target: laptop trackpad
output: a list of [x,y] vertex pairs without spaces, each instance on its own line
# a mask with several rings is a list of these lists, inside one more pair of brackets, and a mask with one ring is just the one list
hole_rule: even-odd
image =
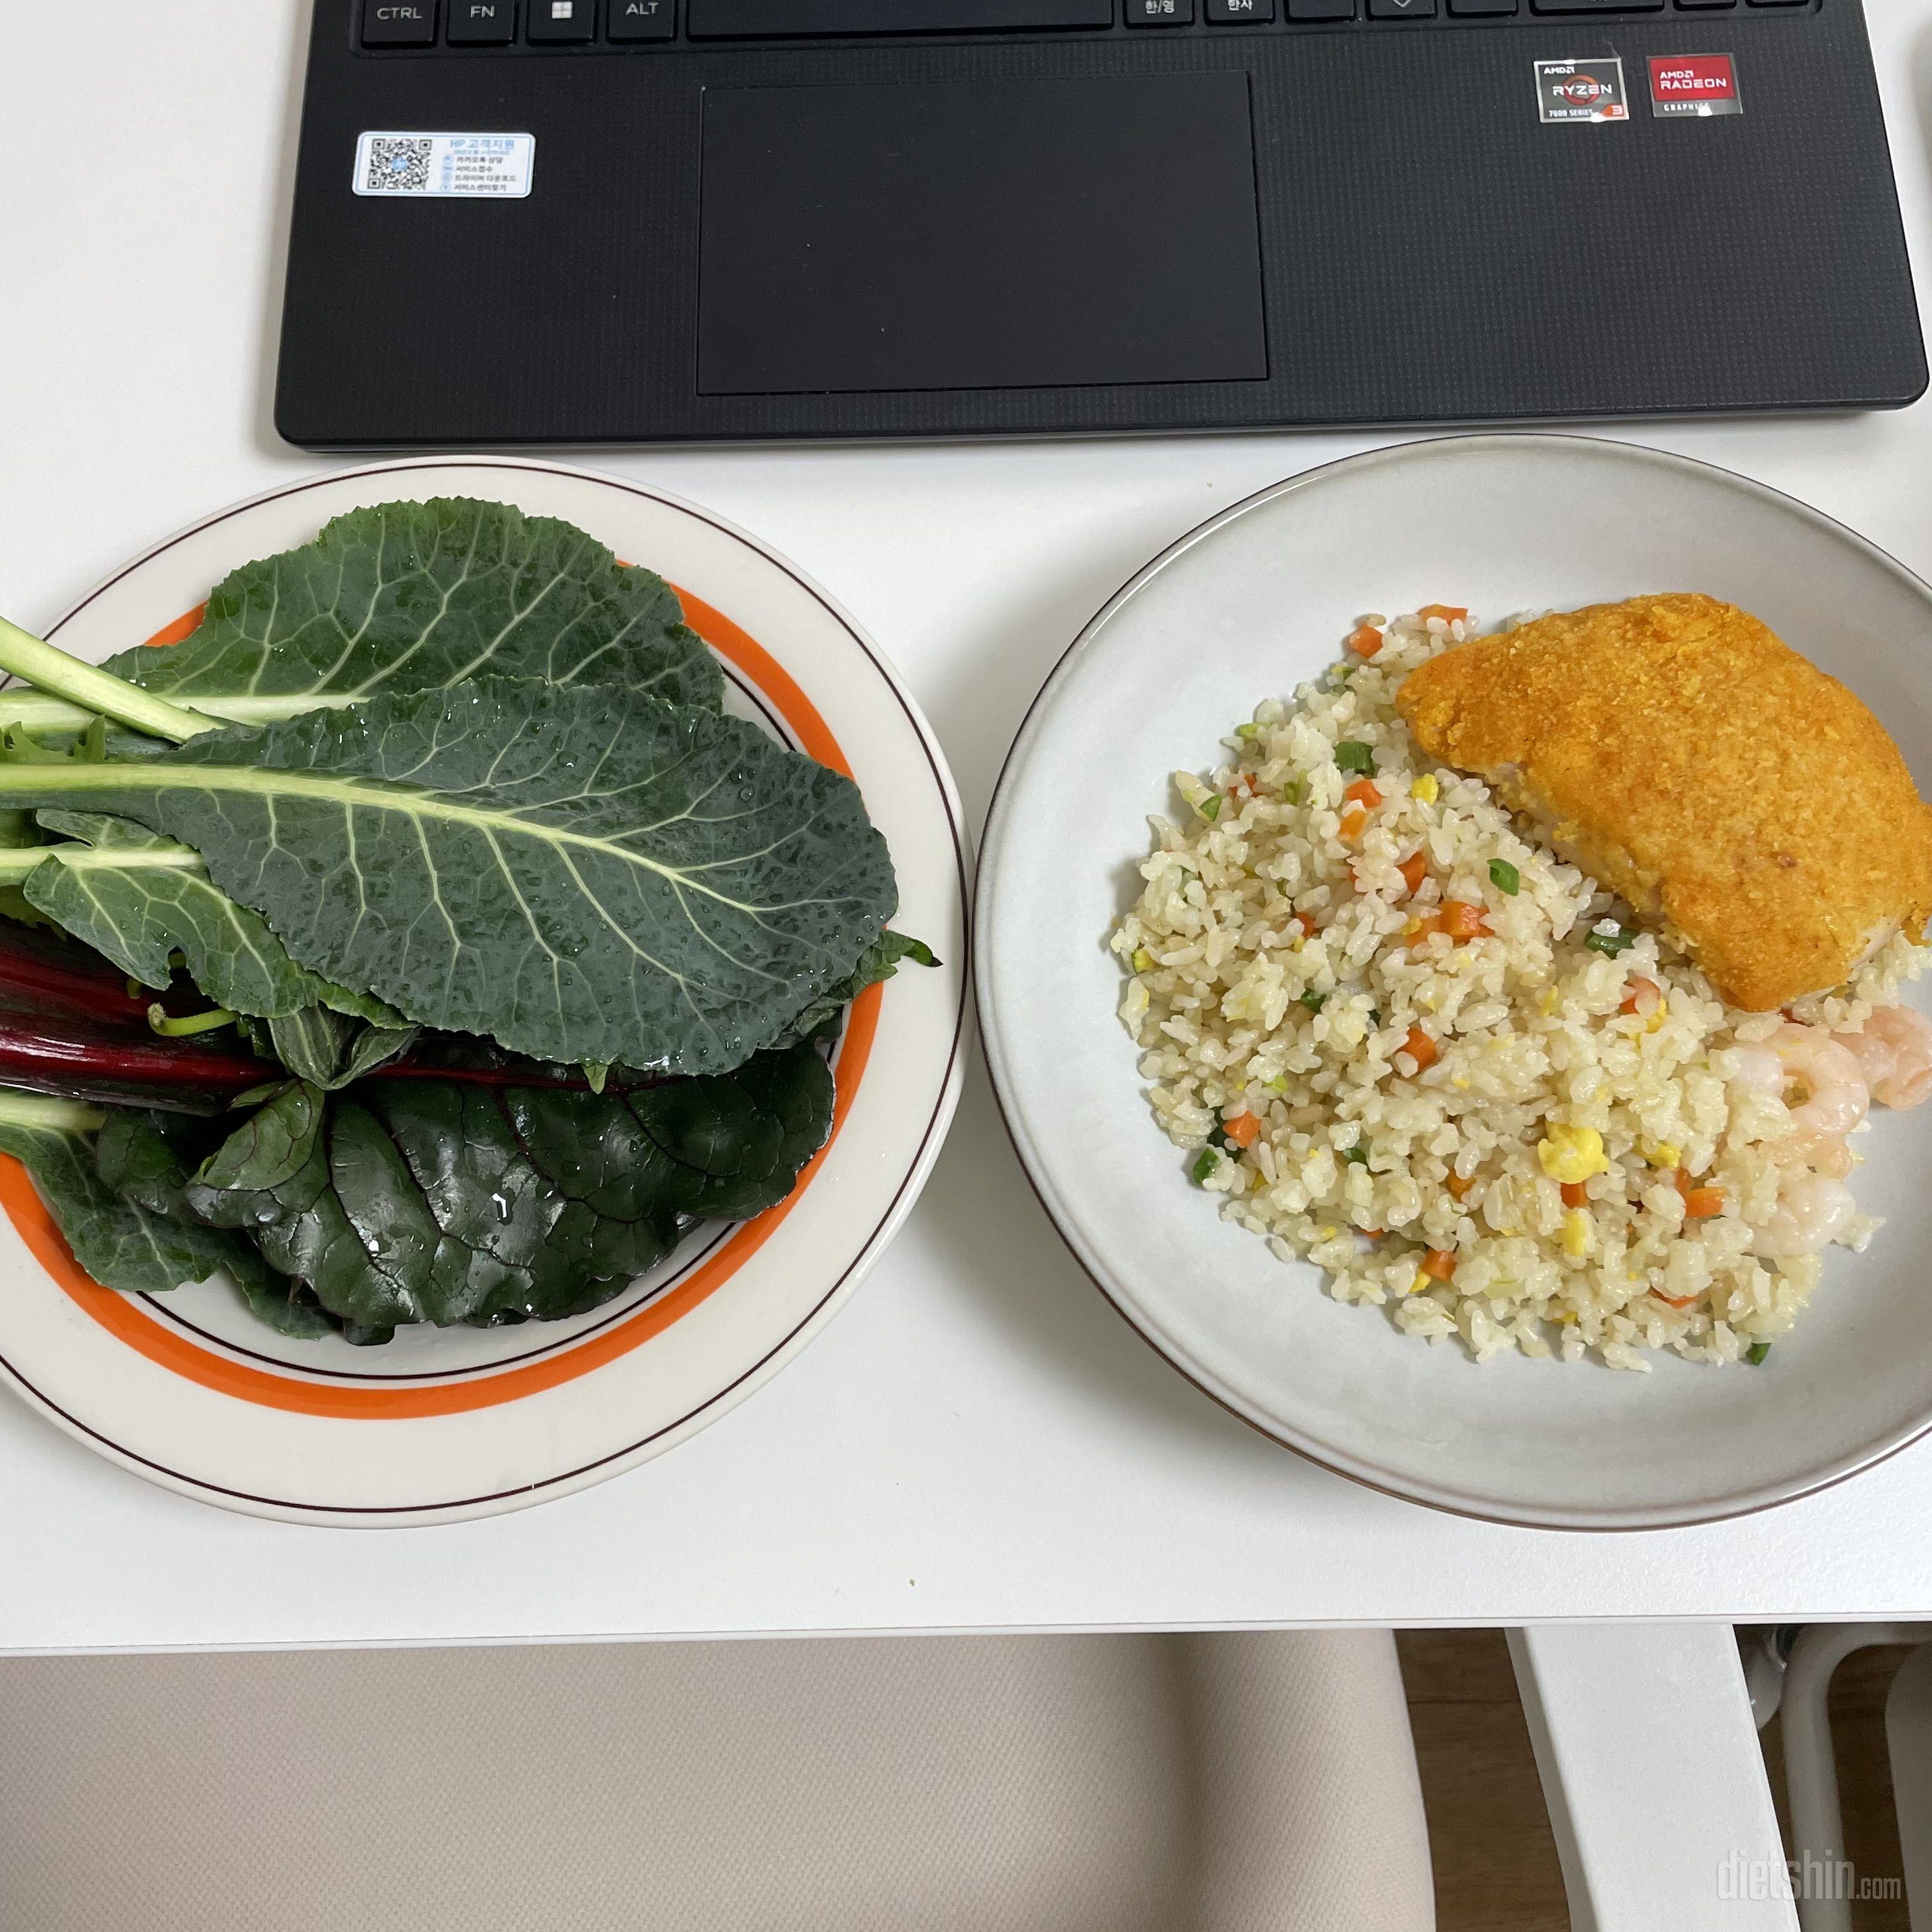
[[704,106],[698,389],[706,394],[917,390],[1264,379],[1267,374],[1250,112],[1245,74],[1210,74],[1096,80],[707,89]]

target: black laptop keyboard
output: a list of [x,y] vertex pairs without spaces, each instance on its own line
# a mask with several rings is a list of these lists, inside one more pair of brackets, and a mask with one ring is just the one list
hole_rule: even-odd
[[677,39],[719,42],[920,34],[1110,30],[1117,28],[1304,26],[1445,21],[1484,26],[1598,16],[1633,16],[1810,11],[1820,0],[362,0],[361,44],[368,50],[616,50],[644,48]]

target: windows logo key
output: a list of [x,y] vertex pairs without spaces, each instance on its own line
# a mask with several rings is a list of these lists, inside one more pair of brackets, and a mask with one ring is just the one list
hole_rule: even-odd
[[592,38],[596,11],[595,0],[531,0],[526,37],[533,43],[575,44],[589,42]]

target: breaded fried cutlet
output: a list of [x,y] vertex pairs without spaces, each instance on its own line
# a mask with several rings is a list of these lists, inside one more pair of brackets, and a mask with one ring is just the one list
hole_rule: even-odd
[[1546,617],[1450,650],[1412,672],[1397,694],[1397,707],[1428,755],[1484,778],[1510,807],[1536,818],[1558,850],[1629,902],[1641,916],[1673,929],[1726,1000],[1747,1010],[1768,1010],[1843,983],[1863,958],[1900,929],[1919,939],[1932,908],[1932,820],[1892,738],[1864,704],[1741,608],[1701,594],[1652,595]]

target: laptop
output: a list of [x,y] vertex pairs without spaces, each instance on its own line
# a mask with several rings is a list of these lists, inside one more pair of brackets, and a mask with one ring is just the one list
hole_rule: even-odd
[[1923,392],[1928,368],[1861,0],[314,0],[283,324],[276,422],[285,438],[315,449],[1003,436],[1594,418],[1899,406]]

